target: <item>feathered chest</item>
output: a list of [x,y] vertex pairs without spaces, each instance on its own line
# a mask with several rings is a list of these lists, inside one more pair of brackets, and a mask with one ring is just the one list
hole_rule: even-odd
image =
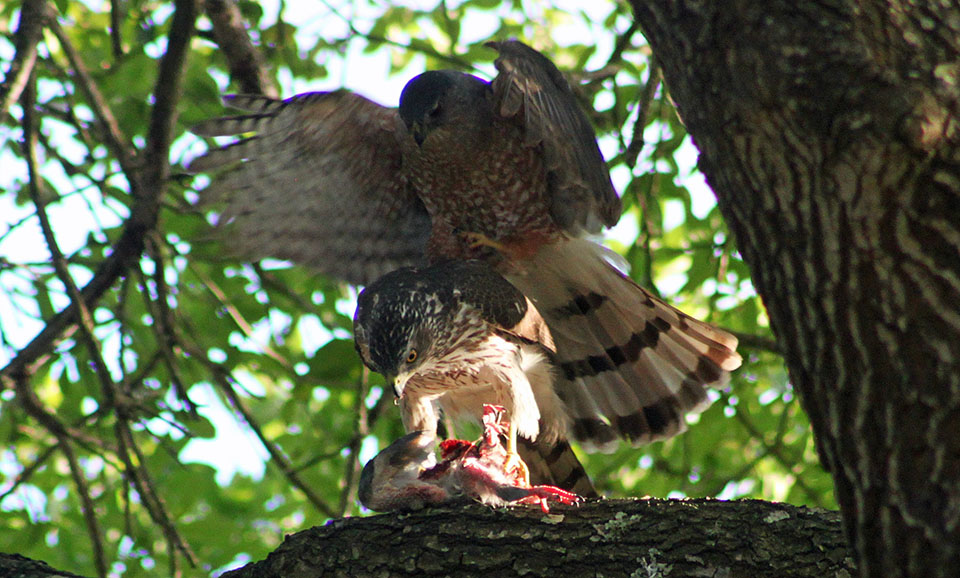
[[444,227],[453,234],[478,233],[492,240],[509,240],[533,233],[541,233],[556,230],[551,214],[546,174],[537,148],[524,146],[520,135],[508,127],[494,126],[473,138],[465,139],[455,131],[444,129],[435,130],[421,146],[408,152],[403,160],[410,179],[436,225]]
[[455,389],[496,388],[502,386],[508,380],[507,376],[519,366],[519,345],[496,334],[488,328],[476,327],[475,330],[465,332],[454,346],[450,347],[446,353],[431,360],[428,366],[424,367],[407,383],[407,392],[431,395],[439,395]]

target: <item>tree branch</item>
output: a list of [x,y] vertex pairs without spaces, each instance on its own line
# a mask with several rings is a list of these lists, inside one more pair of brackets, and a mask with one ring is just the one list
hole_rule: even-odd
[[768,352],[783,355],[776,340],[772,338],[754,334],[736,331],[726,328],[724,330],[734,335],[739,341],[739,346]]
[[[119,443],[118,453],[125,466],[125,470],[154,523],[159,525],[166,539],[172,575],[179,575],[179,561],[177,551],[181,552],[193,567],[198,567],[199,561],[189,545],[178,532],[163,500],[155,489],[156,485],[146,467],[146,460],[135,440],[131,429],[125,415],[119,415],[114,430]],[[130,458],[132,453],[135,459]]]
[[648,79],[639,97],[637,105],[637,115],[631,140],[624,154],[624,163],[632,170],[635,166],[639,155],[644,145],[643,133],[647,124],[650,106],[661,82],[660,68],[655,59],[650,59],[648,66]]
[[[175,105],[180,93],[186,55],[196,16],[195,0],[178,0],[172,20],[167,51],[161,61],[155,92],[155,103],[148,136],[148,148],[145,155],[146,169],[142,180],[129,161],[132,154],[126,147],[115,120],[93,82],[86,73],[79,58],[62,29],[54,23],[50,27],[61,40],[76,71],[96,116],[105,128],[107,144],[120,161],[130,185],[135,202],[124,228],[109,257],[100,264],[91,280],[80,292],[82,303],[89,308],[128,270],[129,263],[141,254],[144,244],[144,235],[155,226],[158,215],[159,198],[163,191],[169,168],[167,159],[175,121]],[[75,302],[47,321],[43,330],[0,371],[0,379],[17,375],[36,365],[37,360],[48,355],[57,340],[76,323],[78,310]]]
[[27,84],[36,62],[37,54],[37,46],[42,37],[44,23],[50,18],[51,12],[45,0],[26,0],[21,4],[20,19],[15,36],[15,46],[16,54],[5,76],[5,81],[0,88],[0,117],[5,116],[10,107],[19,100],[22,93]]
[[122,170],[127,174],[128,178],[135,174],[136,149],[123,134],[115,117],[105,98],[100,91],[96,82],[89,73],[79,53],[74,46],[70,37],[63,29],[55,18],[51,18],[49,22],[49,28],[56,37],[73,70],[75,79],[94,114],[97,124],[100,128],[103,135],[103,142],[120,164]]
[[545,576],[569,575],[648,576],[724,576],[744,578],[850,576],[854,571],[837,513],[760,501],[666,500],[594,500],[577,507],[555,506],[547,516],[535,507],[493,509],[478,505],[430,509],[410,514],[388,514],[372,517],[342,519],[289,536],[267,559],[225,574],[225,578],[387,575],[447,575],[487,577],[504,575]]
[[278,446],[267,438],[249,410],[237,394],[233,386],[233,378],[228,370],[219,364],[209,361],[205,352],[198,346],[190,340],[181,335],[177,339],[187,353],[205,365],[211,373],[214,382],[224,394],[234,410],[252,430],[269,454],[272,462],[276,465],[293,486],[299,489],[320,513],[330,518],[336,517],[336,511],[328,504],[308,485],[299,476],[298,469],[293,466]]
[[369,388],[369,371],[365,366],[357,383],[356,396],[353,412],[356,417],[354,423],[354,433],[348,445],[349,455],[345,465],[344,482],[338,509],[338,517],[342,517],[347,511],[354,499],[355,501],[361,466],[358,455],[363,439],[369,434],[368,411],[365,403]]
[[205,11],[213,26],[213,36],[227,60],[231,78],[243,93],[259,94],[275,98],[279,95],[275,82],[269,73],[261,53],[251,42],[241,14],[234,0],[206,0],[204,4]]
[[107,564],[103,544],[103,534],[98,522],[91,495],[71,444],[71,434],[63,424],[43,407],[31,388],[28,376],[23,373],[15,377],[15,389],[18,401],[27,413],[53,434],[57,441],[57,446],[63,453],[68,462],[69,467],[81,505],[81,509],[91,542],[95,567],[100,578],[107,576]]

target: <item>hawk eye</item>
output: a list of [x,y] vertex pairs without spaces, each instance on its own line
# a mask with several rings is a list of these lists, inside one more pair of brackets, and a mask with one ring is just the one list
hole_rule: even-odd
[[418,354],[416,350],[417,349],[411,349],[408,353],[406,357],[406,363],[412,363],[417,360]]
[[441,112],[440,102],[436,102],[433,106],[428,113],[428,116],[432,118],[438,118]]

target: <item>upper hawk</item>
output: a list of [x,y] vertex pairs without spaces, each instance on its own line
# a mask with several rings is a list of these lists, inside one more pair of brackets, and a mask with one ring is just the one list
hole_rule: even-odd
[[221,222],[229,226],[231,247],[248,258],[277,257],[308,265],[352,283],[367,284],[396,268],[451,259],[482,259],[504,276],[532,302],[546,323],[554,343],[557,393],[569,418],[569,433],[587,448],[612,449],[618,437],[639,444],[674,435],[684,429],[684,415],[707,405],[705,385],[722,385],[741,362],[734,336],[690,317],[658,299],[612,266],[603,247],[583,237],[616,223],[622,210],[591,126],[561,73],[546,57],[518,41],[488,43],[500,53],[495,63],[499,75],[491,82],[453,70],[428,71],[411,80],[401,94],[399,108],[387,108],[347,91],[301,94],[283,101],[257,96],[231,96],[224,103],[248,113],[204,122],[192,130],[201,136],[252,135],[196,159],[190,167],[194,172],[226,167],[205,193],[208,200],[224,200]]

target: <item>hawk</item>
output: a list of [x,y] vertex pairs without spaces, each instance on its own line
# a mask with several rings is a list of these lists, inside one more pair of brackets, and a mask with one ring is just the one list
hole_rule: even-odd
[[[536,468],[534,479],[590,496],[595,493],[579,461],[565,442],[569,420],[557,390],[553,342],[548,328],[532,302],[483,261],[446,261],[423,269],[403,268],[385,275],[360,292],[354,323],[355,344],[364,363],[393,383],[406,431],[435,431],[439,420],[438,407],[455,421],[481,421],[481,410],[486,403],[503,406],[510,417],[507,450],[515,465],[524,468],[518,461],[517,434],[527,441],[521,454]],[[548,448],[541,457],[536,448]]]
[[[452,70],[429,71],[412,79],[403,90],[398,108],[387,108],[348,91],[302,94],[283,101],[256,96],[226,97],[225,103],[247,114],[208,121],[192,129],[202,136],[249,135],[193,161],[193,172],[224,168],[204,194],[208,202],[223,201],[220,220],[236,253],[249,258],[275,257],[305,264],[354,284],[367,284],[396,268],[476,258],[507,280],[548,327],[553,384],[566,416],[566,432],[588,449],[611,450],[622,437],[637,445],[675,435],[685,427],[684,414],[702,409],[708,402],[704,386],[721,386],[741,363],[734,336],[690,317],[652,295],[611,265],[607,249],[584,237],[616,223],[622,210],[589,122],[559,70],[544,56],[518,41],[488,43],[499,52],[493,82]],[[450,387],[447,403],[475,403]]]

